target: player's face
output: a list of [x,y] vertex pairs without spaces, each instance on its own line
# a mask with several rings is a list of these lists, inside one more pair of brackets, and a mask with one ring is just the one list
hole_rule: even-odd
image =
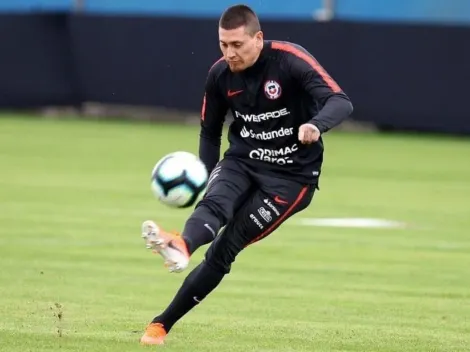
[[253,65],[259,56],[260,53],[263,46],[263,33],[260,31],[253,36],[246,32],[246,27],[243,26],[236,29],[228,30],[219,27],[219,37],[220,47],[226,61],[233,72],[241,71]]

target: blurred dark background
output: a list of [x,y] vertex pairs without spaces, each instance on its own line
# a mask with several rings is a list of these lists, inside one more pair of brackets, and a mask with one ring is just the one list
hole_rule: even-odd
[[[224,0],[154,0],[3,0],[0,4],[0,110],[41,109],[47,107],[72,107],[83,114],[89,103],[131,107],[163,108],[195,114],[200,110],[205,78],[209,68],[220,56],[217,40],[217,22],[222,10],[236,2]],[[354,102],[355,110],[352,121],[372,124],[380,129],[469,134],[468,82],[470,77],[470,0],[407,0],[329,0],[253,0],[245,2],[258,12],[267,39],[293,41],[307,48],[340,84]]]

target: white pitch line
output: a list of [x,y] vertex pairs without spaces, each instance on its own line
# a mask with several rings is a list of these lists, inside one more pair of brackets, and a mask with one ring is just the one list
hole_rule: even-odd
[[[295,217],[286,221],[285,225],[296,226],[334,227],[339,228],[380,228],[385,229],[390,228],[407,228],[406,224],[402,222],[392,220],[373,218],[295,218]],[[159,219],[179,219],[184,222],[190,217],[191,213],[179,212],[178,209],[170,210],[172,209],[166,209],[164,210],[155,212]]]
[[395,221],[383,219],[365,218],[301,218],[303,219],[298,219],[295,223],[302,226],[334,227],[351,228],[404,228],[407,226],[404,223]]

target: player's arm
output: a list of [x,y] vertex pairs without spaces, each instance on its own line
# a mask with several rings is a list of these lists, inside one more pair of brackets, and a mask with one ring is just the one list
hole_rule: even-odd
[[309,54],[299,49],[294,49],[292,53],[288,58],[290,66],[291,73],[294,77],[309,94],[312,98],[320,103],[322,107],[315,117],[314,115],[308,123],[315,125],[321,133],[326,132],[336,126],[349,117],[353,110],[353,106],[348,96],[342,90],[339,86],[318,62]]
[[223,125],[228,108],[226,101],[217,85],[216,77],[212,69],[208,76],[205,87],[205,94],[203,99],[203,103],[201,115],[201,124],[199,147],[199,157],[205,165],[210,174],[218,162],[220,157],[221,136],[222,136]]

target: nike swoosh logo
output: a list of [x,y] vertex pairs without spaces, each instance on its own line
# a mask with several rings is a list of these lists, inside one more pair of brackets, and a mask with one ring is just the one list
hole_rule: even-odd
[[182,252],[180,248],[176,247],[172,242],[171,240],[170,242],[168,242],[167,246],[179,252],[184,255],[186,254]]
[[239,94],[243,92],[243,90],[239,90],[235,91],[229,90],[227,94],[228,94],[228,97],[231,97]]
[[208,229],[215,238],[216,234],[214,230],[210,225],[206,223],[205,225],[204,223],[204,227]]
[[279,204],[288,204],[288,202],[282,199],[278,196],[277,195],[274,199],[275,202]]

